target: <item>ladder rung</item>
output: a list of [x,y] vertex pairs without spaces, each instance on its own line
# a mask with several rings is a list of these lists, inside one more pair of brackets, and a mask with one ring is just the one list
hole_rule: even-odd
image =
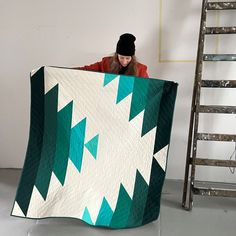
[[201,87],[206,87],[210,88],[212,87],[216,88],[214,87],[223,88],[236,88],[236,80],[202,80],[201,83]]
[[205,35],[206,34],[235,34],[236,32],[236,27],[234,26],[230,27],[206,27]]
[[206,61],[236,61],[236,54],[204,54],[203,56],[203,60]]
[[236,9],[236,2],[208,2],[207,5],[207,10],[225,10]]
[[221,141],[236,142],[236,135],[222,134],[218,134],[202,133],[197,133],[197,138],[198,140],[209,141]]
[[203,113],[219,113],[232,114],[236,114],[236,106],[221,106],[213,105],[209,106],[205,105],[200,105],[199,108],[198,112]]
[[213,196],[230,197],[236,197],[236,190],[226,189],[209,188],[199,187],[192,187],[193,193],[198,195],[207,196]]
[[[196,158],[195,161],[195,165],[213,166],[224,167],[236,167],[236,160],[226,160],[212,159]],[[192,158],[190,159],[191,161],[191,165],[192,163]]]

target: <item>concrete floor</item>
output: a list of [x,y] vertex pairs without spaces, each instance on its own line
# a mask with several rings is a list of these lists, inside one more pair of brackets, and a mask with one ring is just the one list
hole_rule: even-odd
[[0,236],[21,236],[25,235],[32,236],[41,236],[45,235],[54,236],[70,236],[74,235],[81,236],[100,236],[104,235],[137,236],[177,236],[192,235],[190,236],[201,235],[228,236],[236,234],[236,198],[204,197],[198,196],[194,196],[194,209],[190,212],[186,211],[181,208],[182,189],[182,181],[166,180],[165,183],[162,196],[161,209],[159,220],[153,223],[138,228],[123,230],[111,230],[107,229],[90,227],[78,220],[73,219],[55,219],[33,220],[14,217],[10,216],[11,211],[21,171],[9,169],[0,169]]

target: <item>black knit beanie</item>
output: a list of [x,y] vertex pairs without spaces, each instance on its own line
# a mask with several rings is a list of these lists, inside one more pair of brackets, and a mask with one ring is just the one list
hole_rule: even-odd
[[129,33],[124,33],[126,34],[121,35],[117,44],[116,50],[116,54],[117,53],[124,56],[133,56],[135,53],[135,46],[134,41],[135,43],[136,38],[135,36]]

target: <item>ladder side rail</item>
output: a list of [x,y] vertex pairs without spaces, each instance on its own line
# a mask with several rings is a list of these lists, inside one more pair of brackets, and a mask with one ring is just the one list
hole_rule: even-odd
[[[202,70],[203,57],[204,47],[204,41],[205,37],[204,30],[206,26],[206,18],[207,4],[207,0],[203,0],[202,3],[202,9],[201,14],[200,27],[198,43],[198,48],[196,65],[195,72],[195,77],[193,89],[192,101],[191,108],[190,121],[188,139],[187,153],[186,160],[185,172],[184,185],[182,201],[182,206],[187,209],[189,210],[193,207],[189,205],[191,205],[193,196],[192,197],[191,187],[190,190],[190,201],[188,206],[188,208],[186,204],[186,200],[188,189],[188,183],[190,164],[191,153],[192,148],[193,130],[193,125],[197,130],[198,121],[198,117],[196,117],[196,105],[198,101],[199,103],[200,91],[201,84]],[[191,173],[191,181],[194,180],[194,175],[195,169],[192,164]]]

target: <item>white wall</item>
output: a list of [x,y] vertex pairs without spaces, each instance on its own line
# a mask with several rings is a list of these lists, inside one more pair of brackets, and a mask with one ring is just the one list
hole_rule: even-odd
[[[114,52],[117,41],[120,35],[125,32],[132,32],[137,38],[136,43],[138,59],[149,66],[149,73],[151,77],[175,81],[179,83],[172,134],[167,173],[167,178],[173,178],[178,179],[183,178],[186,154],[187,140],[192,90],[194,75],[200,14],[201,1],[187,0],[121,0],[117,1],[103,0],[98,1],[90,0],[72,0],[68,1],[58,0],[45,1],[25,0],[20,1],[12,0],[5,1],[0,0],[0,87],[1,112],[0,121],[0,146],[1,150],[0,167],[13,167],[22,168],[28,139],[30,103],[30,91],[29,72],[34,68],[44,65],[66,66],[70,67],[92,63],[104,56]],[[214,120],[209,119],[209,114],[200,125],[201,130],[215,132],[236,133],[236,115],[223,116],[223,120],[218,117]],[[235,79],[236,72],[234,63],[206,63],[206,78]],[[199,154],[206,158],[210,154],[212,158],[224,158],[228,159],[234,148],[234,143],[222,144],[211,143],[207,145],[199,144]],[[199,168],[198,174],[199,178],[220,181],[236,182],[236,175],[231,174],[228,168],[206,169]],[[236,105],[236,92],[234,88],[229,90],[217,93],[211,90],[208,94],[203,93],[203,102],[210,103]],[[211,39],[206,48],[210,52],[216,52],[235,53],[234,36],[218,36],[215,40]],[[225,24],[236,25],[236,13],[228,12],[228,15],[213,13],[208,20],[212,25]]]

